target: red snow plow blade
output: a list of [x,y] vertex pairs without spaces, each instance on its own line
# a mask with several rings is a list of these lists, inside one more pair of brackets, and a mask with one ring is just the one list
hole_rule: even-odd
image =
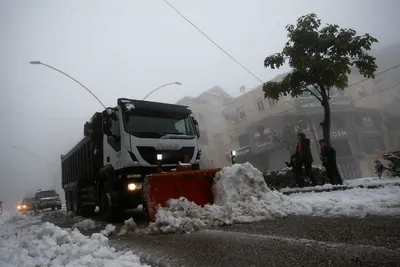
[[213,203],[213,199],[212,186],[214,177],[217,172],[221,170],[219,167],[218,169],[196,170],[185,170],[173,172],[158,173],[151,175],[146,178],[144,196],[146,203],[146,208],[151,221],[155,220],[158,207],[166,207],[168,199],[179,199],[180,197],[184,197],[200,206]]

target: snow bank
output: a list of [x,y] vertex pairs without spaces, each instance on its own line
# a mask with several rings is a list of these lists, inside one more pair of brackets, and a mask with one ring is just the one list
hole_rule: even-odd
[[109,224],[105,226],[107,227],[106,228],[100,232],[103,235],[107,237],[114,233],[115,233],[116,230],[116,226],[112,225],[113,224]]
[[360,186],[367,186],[386,185],[400,183],[400,178],[384,178],[372,177],[369,177],[365,178],[361,178],[357,179],[349,180],[344,181],[344,184],[355,187]]
[[77,228],[81,230],[91,230],[96,229],[97,225],[95,221],[91,219],[85,219],[81,221],[80,221],[75,224],[74,224],[72,228]]
[[166,208],[159,208],[155,222],[149,224],[148,228],[144,230],[137,230],[137,232],[150,233],[190,232],[195,230],[236,223],[250,223],[270,219],[280,218],[290,215],[325,216],[352,216],[381,215],[400,215],[400,187],[392,186],[376,189],[366,189],[360,188],[343,191],[295,194],[287,196],[277,191],[273,191],[266,185],[262,173],[248,163],[225,167],[216,174],[213,190],[215,200],[213,205],[208,205],[201,207],[183,197],[169,200]]
[[118,236],[126,235],[127,234],[133,232],[138,228],[136,222],[132,219],[134,218],[130,218],[130,219],[124,221],[124,224],[119,233]]
[[357,188],[341,191],[336,191],[320,193],[299,193],[288,196],[292,203],[291,208],[291,214],[296,215],[323,216],[340,216],[363,217],[370,215],[386,215],[390,216],[395,215],[400,215],[400,187],[388,185],[387,187],[373,189]]
[[45,266],[68,266],[72,267],[83,266],[131,266],[136,267],[149,265],[142,265],[138,256],[134,255],[131,251],[123,252],[119,252],[108,245],[108,238],[98,233],[93,234],[89,237],[82,235],[78,229],[62,229],[48,222],[44,223],[37,221],[38,225],[30,225],[31,218],[13,213],[0,215],[1,220],[0,231],[0,266],[4,267]]

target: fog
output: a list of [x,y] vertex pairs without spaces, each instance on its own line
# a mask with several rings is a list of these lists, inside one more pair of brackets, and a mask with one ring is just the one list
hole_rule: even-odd
[[[132,1],[31,1],[5,0],[0,2],[0,72],[1,82],[0,101],[3,118],[0,136],[0,200],[8,207],[14,206],[26,193],[52,187],[52,175],[56,176],[57,189],[62,196],[60,177],[60,155],[67,152],[83,135],[83,124],[97,111],[101,111],[102,107],[88,92],[68,78],[42,65],[29,65],[30,61],[39,60],[71,75],[93,91],[106,106],[115,106],[117,97],[141,99],[153,89],[167,83],[176,81],[183,84],[168,86],[151,95],[148,100],[173,103],[186,96],[194,97],[215,86],[219,86],[233,97],[240,96],[240,86],[250,89],[259,86],[260,82],[248,73],[197,31],[162,0]],[[400,42],[399,19],[400,2],[393,0],[382,1],[362,0],[311,1],[234,0],[189,0],[170,0],[173,5],[211,38],[262,80],[267,81],[288,70],[272,71],[263,67],[264,57],[281,50],[286,40],[285,26],[294,22],[302,15],[314,12],[325,22],[356,29],[360,33],[368,32],[380,41],[374,48],[378,50]],[[386,61],[388,65],[392,64],[390,55]],[[400,63],[400,59],[392,65]]]

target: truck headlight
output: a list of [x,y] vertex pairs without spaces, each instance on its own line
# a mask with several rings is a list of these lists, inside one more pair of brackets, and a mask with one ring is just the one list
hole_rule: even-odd
[[157,160],[160,161],[162,160],[162,154],[157,154]]
[[139,183],[129,183],[128,186],[128,190],[131,191],[140,190],[142,187],[143,186]]

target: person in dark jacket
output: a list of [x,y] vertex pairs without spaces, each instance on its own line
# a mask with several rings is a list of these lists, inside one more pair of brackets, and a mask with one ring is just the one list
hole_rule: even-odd
[[313,186],[317,185],[315,181],[314,176],[312,170],[312,165],[313,159],[311,151],[310,143],[310,139],[306,138],[305,133],[298,133],[297,136],[298,141],[297,144],[295,156],[296,158],[296,163],[294,169],[296,176],[296,181],[299,187],[304,187],[305,183],[303,175],[303,171],[302,169],[304,165],[305,175],[308,176]]
[[319,142],[320,146],[321,159],[322,163],[326,170],[328,178],[329,178],[331,184],[334,185],[340,184],[341,185],[343,184],[342,179],[338,170],[337,164],[336,161],[336,150],[328,144],[327,140],[323,139],[322,138]]

